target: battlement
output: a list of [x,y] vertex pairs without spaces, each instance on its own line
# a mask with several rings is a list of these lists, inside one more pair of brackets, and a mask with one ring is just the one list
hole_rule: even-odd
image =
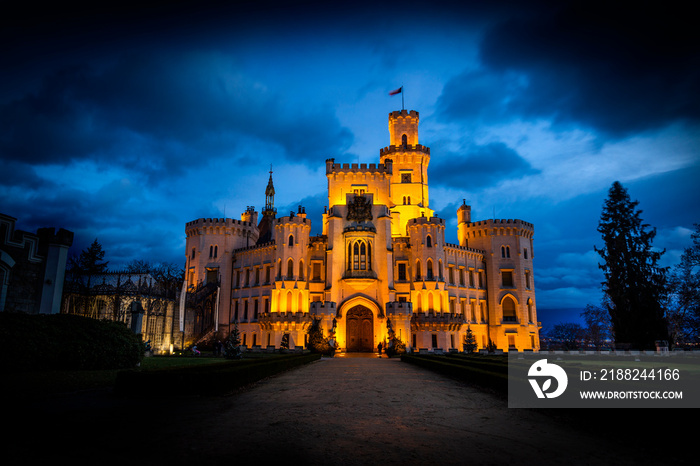
[[368,164],[364,163],[359,164],[355,163],[350,164],[346,163],[342,164],[336,164],[333,159],[328,159],[326,162],[326,174],[328,175],[340,173],[363,173],[384,174],[393,175],[393,165],[391,160],[387,160],[384,164],[378,164],[372,163]]
[[242,226],[246,227],[257,226],[251,222],[247,222],[242,220],[238,220],[229,218],[201,218],[196,220],[192,221],[186,223],[186,229],[197,227],[212,227],[216,226],[221,227],[225,227]]
[[450,243],[445,243],[445,249],[447,250],[448,248],[465,252],[468,252],[483,256],[484,252],[484,251],[477,249]]
[[385,307],[386,315],[410,315],[413,313],[412,304],[411,302],[404,302],[394,301],[392,302],[386,302]]
[[380,157],[386,156],[402,152],[420,152],[425,154],[430,155],[430,148],[426,146],[420,144],[410,145],[392,145],[380,149]]
[[397,111],[393,111],[389,113],[389,118],[392,119],[396,119],[402,117],[408,117],[418,119],[419,117],[419,112],[414,110],[410,110],[410,111],[404,109],[404,110]]
[[328,301],[320,302],[322,301],[314,301],[310,303],[309,312],[310,314],[317,315],[325,314],[326,315],[335,315],[337,310],[336,303]]
[[436,216],[430,217],[421,217],[410,219],[408,223],[409,227],[415,226],[426,225],[440,225],[444,227],[445,219],[440,218]]
[[274,247],[276,243],[275,244],[275,240],[271,240],[271,241],[264,243],[260,244],[256,244],[249,246],[238,248],[233,250],[232,252],[235,253],[241,253],[247,251],[264,249],[270,247]]
[[471,222],[466,224],[467,227],[476,227],[499,228],[522,228],[530,231],[534,231],[534,225],[528,222],[518,219],[489,219],[475,222]]

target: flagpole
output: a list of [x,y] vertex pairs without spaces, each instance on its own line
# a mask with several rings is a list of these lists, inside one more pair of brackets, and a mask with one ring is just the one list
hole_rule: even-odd
[[402,98],[402,111],[405,110],[404,99],[404,86],[402,82],[401,92]]

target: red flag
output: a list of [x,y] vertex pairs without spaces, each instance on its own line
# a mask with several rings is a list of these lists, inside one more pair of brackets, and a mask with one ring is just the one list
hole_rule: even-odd
[[398,94],[402,92],[402,87],[401,87],[397,89],[389,92],[389,95],[393,96],[394,95]]

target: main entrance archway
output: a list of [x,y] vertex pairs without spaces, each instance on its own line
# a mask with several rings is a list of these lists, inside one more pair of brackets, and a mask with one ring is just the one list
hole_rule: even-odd
[[346,315],[346,332],[347,352],[374,352],[373,323],[373,314],[368,308],[358,305],[349,310]]

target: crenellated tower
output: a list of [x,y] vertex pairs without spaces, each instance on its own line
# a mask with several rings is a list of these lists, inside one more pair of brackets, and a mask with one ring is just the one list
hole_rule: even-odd
[[406,236],[406,223],[411,219],[423,216],[432,217],[433,212],[429,207],[428,182],[428,167],[430,160],[430,148],[420,145],[418,135],[419,115],[417,111],[400,110],[389,113],[390,146],[380,149],[380,162],[385,164],[387,160],[393,160],[393,172],[391,183],[392,216],[396,217],[392,231],[392,236]]

